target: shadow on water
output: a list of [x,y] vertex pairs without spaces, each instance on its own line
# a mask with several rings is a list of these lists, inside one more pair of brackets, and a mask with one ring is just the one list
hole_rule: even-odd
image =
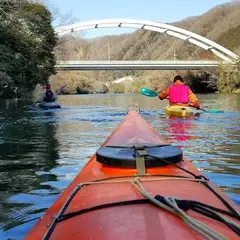
[[[59,157],[58,150],[58,141],[55,136],[57,127],[57,122],[51,121],[44,124],[33,118],[37,115],[27,111],[23,106],[25,102],[17,101],[2,101],[0,105],[0,113],[1,117],[0,130],[0,200],[0,227],[5,231],[29,221],[30,219],[39,217],[46,208],[48,208],[53,199],[52,195],[59,194],[59,191],[50,185],[42,183],[52,181],[57,181],[56,175],[47,173],[58,164],[56,161]],[[54,119],[54,112],[37,112],[44,118]],[[24,229],[20,229],[11,232],[11,236],[19,237]]]

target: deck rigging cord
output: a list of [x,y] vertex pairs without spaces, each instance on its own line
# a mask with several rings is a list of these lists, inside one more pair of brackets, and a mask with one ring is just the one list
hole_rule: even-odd
[[[240,236],[240,227],[237,223],[225,216],[227,215],[240,221],[240,216],[239,212],[210,186],[206,177],[201,175],[197,175],[187,170],[176,164],[170,162],[164,159],[149,155],[147,157],[152,157],[164,162],[177,168],[191,175],[193,177],[177,176],[160,175],[163,177],[153,178],[148,178],[154,175],[140,176],[130,176],[114,177],[96,180],[91,182],[85,182],[77,185],[60,210],[52,222],[43,238],[43,240],[49,239],[57,223],[79,215],[85,213],[96,210],[110,207],[137,204],[147,204],[151,203],[181,218],[189,227],[209,240],[225,240],[229,239],[200,221],[188,215],[185,211],[190,210],[194,211],[200,214],[220,222],[224,224],[239,236]],[[79,191],[81,189],[87,186],[95,184],[113,184],[116,183],[130,183],[147,199],[137,199],[126,201],[115,202],[96,206],[65,214],[64,213],[74,197]],[[229,210],[229,211],[221,209],[196,201],[179,199],[175,197],[168,197],[157,195],[154,197],[147,192],[142,183],[150,181],[163,181],[165,180],[191,181],[200,183],[204,185],[218,197]],[[118,179],[120,178],[131,178],[129,179]]]

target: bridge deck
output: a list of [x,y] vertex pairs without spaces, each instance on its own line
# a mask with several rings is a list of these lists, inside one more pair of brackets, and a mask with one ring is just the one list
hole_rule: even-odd
[[223,61],[58,61],[55,66],[56,70],[182,70],[197,70],[205,68],[216,68],[222,65],[230,64]]

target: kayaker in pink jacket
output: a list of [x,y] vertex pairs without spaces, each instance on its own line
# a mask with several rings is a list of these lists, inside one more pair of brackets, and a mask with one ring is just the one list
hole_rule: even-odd
[[178,75],[174,78],[173,85],[162,91],[158,94],[159,99],[162,100],[168,97],[169,97],[169,104],[172,105],[188,106],[189,104],[190,103],[193,107],[198,108],[200,108],[200,103],[198,99],[194,93],[193,93],[189,87],[189,86],[184,85],[182,77],[179,75]]

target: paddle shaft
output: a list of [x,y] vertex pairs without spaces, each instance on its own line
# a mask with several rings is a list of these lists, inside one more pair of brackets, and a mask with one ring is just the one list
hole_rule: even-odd
[[201,110],[205,112],[209,112],[205,109],[199,108],[195,108]]
[[57,92],[61,90],[67,86],[67,84],[64,85],[55,90],[55,92]]

